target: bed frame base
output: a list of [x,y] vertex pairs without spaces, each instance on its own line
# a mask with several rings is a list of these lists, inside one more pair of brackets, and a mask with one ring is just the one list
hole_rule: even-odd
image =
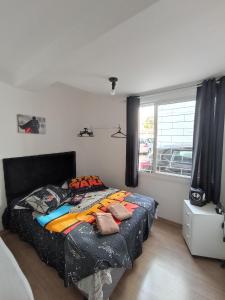
[[[112,279],[112,283],[111,285],[107,285],[107,284],[103,286],[103,300],[108,300],[109,298],[112,294],[117,285],[121,278],[124,274],[126,270],[127,269],[121,268],[113,268],[111,272]],[[88,294],[87,294],[82,291],[81,292],[84,297],[84,299],[88,299]]]

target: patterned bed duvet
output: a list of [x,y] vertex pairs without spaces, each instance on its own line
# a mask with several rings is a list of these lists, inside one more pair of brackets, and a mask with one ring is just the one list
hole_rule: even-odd
[[[10,209],[10,229],[15,232],[19,233],[20,237],[33,245],[37,251],[41,259],[56,269],[60,276],[64,278],[65,286],[73,285],[82,279],[101,270],[112,268],[131,268],[134,261],[142,252],[142,244],[148,237],[154,217],[157,204],[152,198],[138,194],[114,189],[108,189],[103,191],[88,193],[78,196],[83,198],[80,204],[75,206],[69,204],[65,204],[49,214],[44,216],[36,215],[35,218],[30,211],[14,209],[18,199],[12,202]],[[131,218],[121,222],[117,221],[120,230],[119,233],[106,236],[102,236],[98,231],[95,222],[95,213],[101,211],[107,211],[107,206],[116,202],[120,203],[133,213]]]

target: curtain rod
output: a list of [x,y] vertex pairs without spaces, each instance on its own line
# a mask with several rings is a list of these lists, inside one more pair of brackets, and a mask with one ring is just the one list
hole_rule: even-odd
[[150,96],[163,93],[170,92],[182,89],[191,88],[197,87],[202,85],[202,83],[200,82],[195,82],[195,83],[183,85],[175,86],[173,86],[166,88],[157,89],[150,92],[145,93],[141,93],[140,96],[143,97],[141,98]]
[[[151,92],[139,93],[140,97],[146,97],[154,95],[163,93],[170,92],[182,89],[198,87],[202,86],[202,84],[204,80],[199,80],[200,81],[196,81],[185,84],[173,86],[159,89],[152,90]],[[221,75],[220,77],[216,77],[216,83],[218,83],[220,81]],[[206,79],[205,80],[209,80],[210,78]]]

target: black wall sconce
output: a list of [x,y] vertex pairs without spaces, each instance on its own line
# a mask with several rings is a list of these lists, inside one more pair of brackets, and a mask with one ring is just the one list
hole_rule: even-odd
[[92,130],[88,130],[88,128],[84,128],[83,131],[82,129],[78,135],[78,137],[94,137],[93,131]]

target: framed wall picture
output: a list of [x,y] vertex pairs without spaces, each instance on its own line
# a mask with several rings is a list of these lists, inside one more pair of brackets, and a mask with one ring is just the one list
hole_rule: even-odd
[[17,123],[18,131],[19,133],[32,134],[46,134],[46,119],[43,117],[31,116],[19,114],[17,116]]

